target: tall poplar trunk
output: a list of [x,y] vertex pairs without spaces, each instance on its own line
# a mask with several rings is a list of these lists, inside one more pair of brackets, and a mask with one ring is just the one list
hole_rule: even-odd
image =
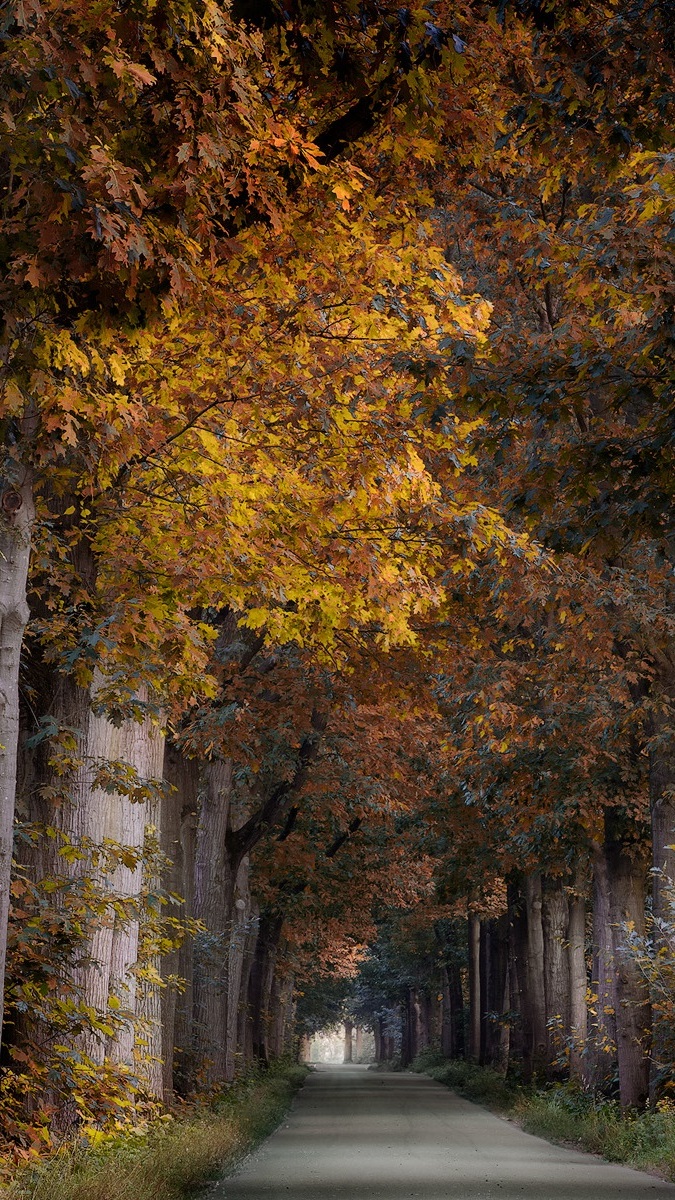
[[0,485],[0,1035],[2,1030],[7,933],[13,842],[13,829],[16,795],[19,724],[19,669],[24,632],[29,614],[26,596],[32,531],[35,515],[30,472],[25,471],[22,485],[12,486],[5,479]]
[[543,881],[542,902],[542,920],[544,939],[544,974],[546,1009],[546,1021],[548,1033],[548,1067],[550,1071],[562,1070],[564,1052],[569,1034],[570,1018],[570,985],[568,956],[566,951],[569,920],[569,909],[567,897],[562,879],[558,877],[548,877]]
[[490,1005],[491,983],[491,971],[492,921],[483,919],[480,924],[479,965],[480,1026],[480,1044],[479,1061],[481,1065],[492,1065],[491,1013]]
[[486,963],[485,976],[486,974],[485,1000],[483,1005],[485,1012],[485,1062],[499,1070],[505,1071],[508,1063],[509,1029],[503,1018],[508,1009],[509,998],[508,975],[508,915],[497,917],[483,924],[487,932],[485,953]]
[[408,989],[401,1007],[401,1049],[400,1054],[402,1067],[409,1066],[413,1061],[415,1053],[415,1018],[412,989]]
[[587,991],[587,978],[585,950],[586,905],[585,901],[586,883],[586,870],[581,866],[576,871],[572,887],[568,896],[569,912],[567,939],[567,952],[570,1006],[569,1015],[569,1033],[570,1047],[569,1058],[570,1078],[586,1084],[588,1079],[587,1058],[585,1054],[588,1022]]
[[533,872],[525,878],[525,893],[527,920],[527,971],[526,975],[528,999],[531,1021],[531,1058],[533,1075],[538,1076],[545,1072],[548,1065],[548,1045],[546,1021],[545,970],[544,941],[542,918],[542,881],[540,872]]
[[344,1063],[351,1063],[353,1060],[353,1022],[347,1018],[344,1022],[344,1036],[343,1059]]
[[249,884],[250,863],[247,855],[240,864],[237,873],[228,959],[227,1002],[226,1076],[226,1081],[232,1081],[242,1064],[243,1046],[240,1042],[240,1005],[242,1001],[242,980],[251,916],[251,898]]
[[[161,839],[163,852],[169,861],[164,881],[166,892],[181,899],[174,902],[170,915],[181,921],[194,918],[194,876],[197,811],[198,766],[196,760],[186,759],[175,746],[167,745],[164,769],[165,785],[162,800]],[[185,936],[177,948],[169,952],[162,961],[162,976],[167,982],[162,993],[162,1033],[163,1083],[166,1096],[170,1096],[175,1087],[181,1093],[186,1091],[192,1031],[193,989],[193,937]]]
[[[139,955],[139,936],[143,904],[143,853],[148,812],[146,803],[133,801],[127,794],[112,792],[94,786],[82,799],[89,816],[84,819],[93,844],[115,843],[131,852],[135,861],[121,862],[106,876],[104,884],[110,898],[107,914],[92,937],[91,965],[86,968],[84,983],[84,1000],[101,1013],[107,1014],[111,996],[120,1002],[117,1014],[124,1022],[96,1053],[99,1059],[103,1051],[113,1062],[126,1066],[137,1066],[139,1058],[147,1057],[136,1042],[140,992],[136,972]],[[133,769],[139,783],[151,782],[158,787],[163,775],[164,737],[148,718],[142,721],[126,720],[117,727],[105,715],[90,715],[87,743],[87,762],[90,770],[103,762],[121,763]],[[151,1087],[161,1089],[161,1073],[153,1069]]]
[[[195,876],[197,829],[199,810],[199,765],[196,759],[186,759],[176,747],[168,746],[165,764],[165,789],[166,825],[163,819],[162,836],[165,852],[172,863],[167,880],[167,889],[181,898],[177,913],[178,918],[188,920],[195,918]],[[178,982],[165,988],[163,1025],[165,1077],[165,1086],[170,1094],[172,1087],[183,1096],[189,1090],[194,1074],[194,936],[190,934],[182,939],[179,949],[167,957],[163,969],[165,976],[176,976]]]
[[642,1108],[648,1099],[649,1089],[651,1018],[650,1004],[647,986],[635,960],[625,949],[626,927],[631,929],[640,937],[645,935],[645,896],[647,865],[630,833],[626,819],[610,810],[605,817],[605,849],[610,900],[610,920],[612,931],[617,1005],[616,1012],[620,1097],[622,1107]]
[[442,1054],[448,1058],[454,1057],[453,1053],[454,1033],[454,1023],[450,990],[449,969],[445,966],[442,973],[442,1003],[441,1036],[440,1042]]
[[195,915],[206,927],[195,939],[194,1004],[195,1068],[200,1083],[211,1085],[226,1081],[228,963],[234,895],[234,887],[226,845],[226,838],[232,786],[232,761],[214,760],[204,764],[197,833],[195,875]]
[[298,1051],[298,1061],[303,1064],[309,1064],[311,1060],[311,1037],[307,1034],[300,1035]]
[[384,1061],[383,1030],[383,1022],[381,1017],[376,1017],[374,1022],[373,1029],[375,1048],[375,1060],[378,1064]]
[[653,911],[656,921],[665,923],[655,936],[662,941],[668,942],[670,951],[675,950],[675,927],[672,892],[675,885],[675,777],[675,665],[666,661],[661,667],[660,676],[654,688],[654,701],[651,720],[651,741],[649,759],[649,780],[652,838],[653,868],[652,890],[653,894]]
[[522,1062],[524,1076],[527,1082],[531,1078],[532,1066],[530,1049],[532,1037],[527,990],[527,925],[524,900],[520,881],[513,878],[507,884],[508,915],[509,925],[509,978],[510,1008],[513,1015],[511,1028],[510,1047],[511,1058]]
[[596,846],[593,860],[593,955],[591,989],[593,1001],[589,1015],[589,1059],[588,1068],[591,1084],[597,1089],[602,1089],[614,1075],[616,1064],[616,995],[613,942],[610,909],[609,880],[604,846]]
[[474,913],[470,913],[468,919],[469,997],[469,1059],[478,1062],[480,1058],[481,1040],[481,1026],[480,960],[481,926],[479,917]]
[[256,901],[252,897],[251,902],[249,919],[246,933],[240,985],[239,1014],[238,1018],[239,1024],[238,1040],[245,1065],[251,1064],[254,1059],[253,1042],[253,1030],[250,999],[250,984],[258,935],[259,923],[259,909]]
[[282,913],[267,912],[260,916],[253,965],[251,971],[249,997],[252,1031],[252,1046],[254,1058],[261,1063],[269,1063],[270,1053],[271,999],[276,959],[284,921]]

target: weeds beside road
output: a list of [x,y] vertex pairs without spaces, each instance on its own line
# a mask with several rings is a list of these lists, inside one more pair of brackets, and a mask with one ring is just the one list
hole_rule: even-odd
[[624,1163],[638,1169],[658,1172],[668,1179],[675,1180],[675,1110],[669,1108],[637,1114],[622,1114],[617,1102],[598,1098],[570,1085],[556,1085],[540,1090],[529,1090],[509,1081],[493,1070],[462,1061],[449,1061],[431,1054],[419,1056],[414,1065],[415,1069],[423,1072],[472,1101],[486,1106],[501,1114],[513,1117],[524,1130],[555,1142],[570,1144],[599,1155],[610,1161]]
[[7,1200],[185,1200],[199,1187],[218,1177],[226,1168],[231,1167],[281,1122],[292,1097],[307,1075],[306,1067],[286,1064],[238,1084],[209,1106],[199,1106],[136,1134],[127,1132],[114,1139],[104,1138],[99,1145],[86,1144],[64,1148],[52,1159],[20,1170],[6,1191]]

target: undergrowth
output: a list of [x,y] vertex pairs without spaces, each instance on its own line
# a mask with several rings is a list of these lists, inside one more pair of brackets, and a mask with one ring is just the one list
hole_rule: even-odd
[[637,1114],[622,1113],[616,1101],[599,1100],[573,1087],[561,1085],[519,1100],[514,1113],[525,1130],[553,1141],[572,1143],[612,1161],[625,1163],[640,1169],[656,1169],[670,1179],[675,1179],[675,1112],[670,1107]]
[[617,1102],[597,1097],[571,1084],[559,1084],[538,1090],[523,1088],[493,1070],[460,1060],[447,1060],[435,1051],[429,1051],[415,1059],[414,1069],[424,1072],[468,1099],[514,1117],[525,1131],[555,1142],[571,1144],[615,1162],[624,1163],[641,1170],[655,1170],[675,1181],[675,1109],[669,1101],[658,1105],[657,1109],[641,1113],[623,1113]]
[[98,1143],[64,1147],[46,1162],[21,1169],[7,1187],[5,1200],[184,1200],[236,1162],[280,1123],[293,1095],[306,1076],[306,1067],[288,1063],[274,1065],[266,1074],[249,1077],[208,1106],[195,1108],[136,1134],[125,1133],[116,1138],[105,1137]]
[[511,1110],[519,1099],[520,1091],[505,1081],[504,1077],[495,1071],[464,1060],[447,1060],[436,1051],[426,1051],[415,1059],[413,1068],[418,1071],[422,1071],[435,1080],[451,1088],[470,1100],[504,1112]]

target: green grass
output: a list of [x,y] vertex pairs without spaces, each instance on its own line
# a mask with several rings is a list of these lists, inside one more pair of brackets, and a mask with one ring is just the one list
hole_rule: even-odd
[[285,1064],[273,1068],[263,1076],[254,1077],[235,1087],[213,1106],[192,1112],[138,1136],[123,1136],[98,1148],[70,1148],[40,1166],[21,1169],[5,1193],[7,1200],[184,1200],[239,1160],[278,1125],[288,1108],[291,1098],[306,1076],[307,1070],[302,1066]]
[[507,1112],[513,1108],[520,1096],[520,1091],[505,1081],[502,1075],[495,1071],[463,1060],[447,1060],[434,1051],[428,1051],[418,1057],[413,1064],[413,1069],[424,1072],[437,1081],[449,1087],[471,1101],[482,1104],[502,1112]]
[[414,1062],[414,1069],[423,1071],[468,1099],[486,1106],[502,1114],[511,1114],[526,1131],[554,1142],[571,1144],[615,1162],[624,1163],[639,1169],[657,1171],[668,1179],[675,1180],[675,1111],[650,1111],[640,1114],[622,1113],[617,1102],[597,1098],[571,1085],[556,1085],[537,1091],[524,1089],[490,1069],[461,1061],[449,1061],[434,1052],[427,1052]]
[[516,1105],[515,1114],[525,1130],[556,1142],[572,1143],[612,1161],[626,1163],[639,1169],[657,1170],[670,1179],[675,1179],[675,1113],[654,1111],[637,1114],[622,1114],[616,1102],[598,1101],[573,1088],[560,1086],[523,1099]]

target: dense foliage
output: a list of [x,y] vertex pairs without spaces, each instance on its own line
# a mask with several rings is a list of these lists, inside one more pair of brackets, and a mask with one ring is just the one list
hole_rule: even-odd
[[78,1131],[119,1128],[155,1115],[175,1097],[218,1092],[252,1063],[279,1056],[304,1034],[343,1016],[374,1028],[379,1057],[408,1060],[429,1044],[529,1077],[572,1075],[590,1089],[616,1090],[627,1108],[667,1090],[673,1066],[671,999],[675,806],[672,387],[675,215],[671,13],[669,5],[577,4],[310,2],[24,0],[4,7],[0,47],[0,257],[3,472],[0,493],[0,965],[5,1006],[0,1107],[8,1152],[30,1158]]

